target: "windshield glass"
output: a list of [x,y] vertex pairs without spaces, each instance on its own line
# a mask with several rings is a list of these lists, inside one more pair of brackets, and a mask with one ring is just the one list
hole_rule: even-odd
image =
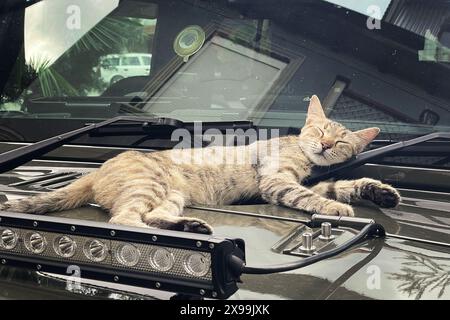
[[[399,140],[436,131],[450,131],[450,4],[446,1],[355,1],[337,0],[317,1],[301,0],[284,4],[270,0],[262,2],[254,0],[218,1],[170,0],[161,1],[101,0],[43,0],[27,6],[17,6],[2,14],[3,27],[0,33],[1,52],[0,113],[4,140],[36,140],[89,121],[105,119],[124,114],[153,115],[189,121],[219,121],[250,120],[260,126],[285,128],[302,126],[310,96],[319,95],[328,116],[354,129],[375,125],[382,129],[381,139]],[[29,128],[39,122],[39,130]]]

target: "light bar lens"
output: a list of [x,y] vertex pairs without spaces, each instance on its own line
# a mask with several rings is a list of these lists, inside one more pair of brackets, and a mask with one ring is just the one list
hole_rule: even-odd
[[175,261],[173,253],[168,250],[164,248],[155,248],[150,254],[150,256],[149,261],[151,266],[155,269],[162,272],[169,271],[174,265]]
[[2,247],[8,250],[14,249],[16,246],[18,241],[18,237],[17,233],[10,229],[4,229],[1,233],[0,243],[1,247]]
[[25,237],[25,247],[30,251],[33,253],[38,254],[42,253],[46,248],[47,246],[47,242],[44,236],[39,233],[35,232],[29,232]]
[[68,258],[72,257],[75,253],[77,248],[77,244],[76,243],[71,237],[64,235],[57,237],[54,242],[54,246],[55,252],[59,255],[63,257]]
[[205,276],[208,272],[210,267],[211,262],[209,257],[210,256],[205,254],[196,252],[196,253],[189,254],[185,256],[184,265],[185,271],[194,276],[199,277]]
[[141,254],[138,248],[132,244],[130,244],[126,243],[121,245],[116,252],[116,257],[119,263],[125,266],[135,266],[139,261]]
[[100,262],[105,260],[107,256],[108,252],[108,248],[106,244],[102,241],[100,240],[94,239],[86,242],[84,246],[84,253],[88,259],[89,259],[96,262]]

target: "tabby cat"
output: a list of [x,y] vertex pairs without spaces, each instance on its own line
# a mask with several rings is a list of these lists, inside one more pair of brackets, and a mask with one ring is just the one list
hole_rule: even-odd
[[[400,195],[394,188],[379,181],[367,178],[348,180],[322,182],[310,188],[300,184],[309,175],[313,166],[327,166],[345,161],[362,151],[379,133],[378,127],[352,132],[337,122],[327,119],[317,96],[313,96],[310,101],[306,122],[299,135],[273,138],[268,141],[279,145],[278,155],[258,155],[255,150],[264,141],[258,141],[245,146],[221,146],[211,147],[208,163],[183,163],[175,160],[181,155],[200,156],[201,149],[170,150],[147,153],[127,151],[107,161],[97,170],[84,176],[68,186],[58,190],[22,199],[7,201],[1,205],[3,210],[40,214],[48,212],[70,209],[94,202],[108,210],[111,215],[110,223],[142,227],[152,227],[201,233],[212,233],[212,228],[201,219],[182,216],[183,208],[188,205],[202,204],[207,205],[229,204],[247,198],[259,197],[270,203],[315,213],[333,215],[354,216],[354,211],[348,203],[365,199],[383,207],[394,207],[400,202]],[[224,154],[233,156],[241,154],[257,158],[255,163],[230,164],[221,160]]]

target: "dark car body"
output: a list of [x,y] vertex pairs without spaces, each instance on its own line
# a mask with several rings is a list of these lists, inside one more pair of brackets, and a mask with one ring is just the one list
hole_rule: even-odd
[[[385,227],[388,236],[384,239],[373,239],[338,256],[295,271],[269,275],[244,275],[238,291],[230,299],[449,299],[448,276],[450,271],[449,222],[450,197],[448,193],[399,188],[404,201],[396,209],[381,209],[369,204],[356,206],[356,216],[374,219]],[[287,246],[283,239],[289,239],[310,215],[287,208],[265,204],[245,204],[206,209],[186,209],[185,214],[201,218],[213,225],[216,235],[245,239],[248,265],[266,265],[297,260],[296,256],[287,255],[280,252],[280,243]],[[126,287],[111,283],[88,281],[75,289],[67,285],[67,277],[1,266],[1,295],[5,298],[55,299],[62,298],[94,298],[167,299],[173,295],[139,287]],[[52,189],[58,183],[70,181],[76,177],[67,177],[71,173],[83,173],[95,169],[97,164],[59,161],[56,167],[54,162],[35,161],[0,176],[1,193],[9,199],[26,196]],[[408,173],[409,168],[375,165],[366,165],[353,175],[380,177],[394,177],[392,182],[402,182],[398,177]],[[57,217],[99,221],[108,221],[108,213],[94,206],[51,214]],[[429,178],[429,171],[416,167],[414,176],[420,181]],[[433,174],[445,179],[450,173],[436,170]],[[37,177],[42,178],[37,182],[14,185]]]
[[[119,81],[97,96],[44,95],[14,101],[22,106],[20,110],[2,110],[0,152],[8,151],[121,114],[124,101],[131,104],[129,114],[140,115],[139,103],[124,94],[142,90],[143,83],[165,108],[154,107],[158,116],[168,116],[186,121],[209,121],[250,120],[259,128],[278,128],[281,135],[297,134],[304,121],[308,97],[314,93],[323,98],[327,115],[355,129],[375,124],[381,128],[381,136],[371,146],[375,148],[437,131],[450,131],[450,74],[448,61],[442,62],[418,60],[427,40],[427,29],[435,33],[439,41],[447,41],[450,8],[444,0],[426,6],[417,1],[393,1],[384,11],[381,30],[374,30],[366,26],[371,17],[331,1],[170,1],[123,1],[113,10],[113,15],[142,18],[147,14],[158,19],[153,45],[150,80],[137,77]],[[398,188],[402,198],[400,206],[390,209],[379,208],[370,203],[355,204],[355,216],[373,219],[386,229],[386,236],[365,241],[336,256],[297,270],[267,275],[243,275],[237,292],[229,299],[450,299],[450,141],[437,139],[374,158],[354,169],[341,171],[336,178],[345,179],[368,177],[381,180]],[[174,79],[183,73],[185,60],[174,52],[174,39],[190,25],[200,25],[206,32],[206,43],[215,36],[227,38],[225,42],[215,41],[231,50],[231,43],[254,49],[252,54],[245,53],[245,57],[253,57],[257,74],[260,63],[282,67],[280,75],[262,99],[253,92],[247,97],[250,119],[241,119],[241,109],[233,105],[217,117],[217,108],[184,109],[179,105],[193,105],[216,87],[189,87],[203,79],[194,78],[181,85],[195,93],[190,96],[165,96],[161,93],[178,84]],[[0,175],[0,202],[58,189],[100,166],[102,162],[126,150],[150,152],[174,147],[167,129],[141,133],[139,125],[118,134],[114,130],[83,135],[61,147]],[[264,203],[250,201],[229,206],[185,208],[184,214],[206,220],[220,237],[244,239],[247,265],[267,265],[295,261],[300,258],[285,251],[298,240],[305,221],[312,217],[309,213]],[[168,299],[177,294],[140,286],[130,286],[81,278],[81,283],[73,284],[69,275],[59,275],[23,268],[0,265],[0,298],[11,299]],[[8,30],[2,28],[1,41],[10,48],[2,61],[2,87],[14,92],[10,74],[23,42],[24,7],[2,14],[3,21],[9,21]],[[110,219],[107,212],[93,204],[82,208],[49,214],[54,217],[106,222]],[[358,229],[343,228],[342,235],[333,240],[338,244],[355,235]],[[58,72],[70,76],[77,68],[66,71],[63,56],[56,63]],[[195,69],[196,56],[194,52],[186,65]],[[246,33],[250,25],[256,29],[256,39]],[[221,92],[225,100],[235,98],[232,94]],[[271,37],[267,44],[258,43],[264,36]],[[158,11],[145,6],[150,2],[158,6]],[[214,90],[214,103],[219,104],[218,93]],[[437,49],[445,57],[445,45]],[[215,65],[210,63],[205,69],[213,70]],[[238,90],[230,84],[224,88]],[[149,22],[146,30],[155,27]]]

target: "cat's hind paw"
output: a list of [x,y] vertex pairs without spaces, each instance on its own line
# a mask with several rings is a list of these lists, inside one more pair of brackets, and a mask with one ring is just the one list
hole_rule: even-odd
[[144,221],[151,227],[156,227],[156,228],[188,232],[204,234],[213,234],[213,229],[206,222],[202,220],[197,218],[187,217],[167,217],[155,216],[151,216]]
[[334,201],[333,201],[328,204],[321,210],[320,210],[319,214],[329,215],[336,216],[348,216],[352,217],[354,216],[354,212],[353,208],[349,205],[341,203]]
[[183,231],[188,232],[198,233],[207,234],[211,234],[214,232],[213,231],[212,227],[208,225],[205,221],[199,219],[191,218],[187,219],[186,217],[186,220],[182,222],[183,224]]

